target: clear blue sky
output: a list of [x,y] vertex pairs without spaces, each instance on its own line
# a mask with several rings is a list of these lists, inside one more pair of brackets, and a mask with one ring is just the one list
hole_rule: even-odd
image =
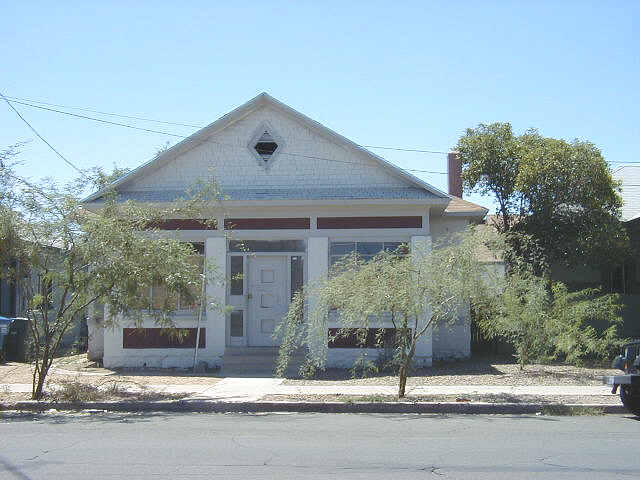
[[[0,30],[3,62],[0,90],[6,95],[178,122],[206,125],[263,90],[360,144],[450,150],[464,130],[481,122],[510,121],[517,132],[536,126],[545,136],[588,139],[600,147],[609,161],[638,161],[640,100],[640,1],[499,1],[379,2],[363,1],[311,2],[307,1],[179,2],[107,1],[10,2],[3,1]],[[98,124],[16,105],[23,114],[59,151],[81,168],[113,165],[135,167],[149,159],[160,145],[175,138]],[[5,103],[0,106],[0,149],[21,140],[34,139],[23,149],[21,174],[69,179],[73,172],[27,129]],[[446,156],[374,150],[403,168],[446,171]],[[139,126],[189,135],[196,129],[136,122]],[[446,176],[417,174],[437,187],[445,188]],[[469,198],[489,206],[491,201],[474,196]]]

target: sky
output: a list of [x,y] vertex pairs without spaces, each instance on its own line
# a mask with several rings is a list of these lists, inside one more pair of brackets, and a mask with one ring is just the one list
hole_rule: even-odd
[[[639,162],[640,68],[640,1],[415,1],[246,1],[240,2],[89,1],[23,2],[0,0],[3,19],[0,25],[3,64],[0,76],[0,91],[3,95],[67,106],[53,108],[185,136],[198,128],[99,115],[70,107],[204,126],[263,91],[359,144],[446,152],[453,148],[466,128],[497,121],[510,122],[517,133],[533,127],[548,137],[589,140],[597,145],[610,162]],[[162,145],[180,140],[176,137],[113,126],[14,104],[27,121],[71,162],[81,168],[116,166],[134,168],[150,159]],[[64,182],[76,173],[39,140],[4,102],[0,106],[0,150],[21,141],[30,141],[21,148],[19,173],[32,178],[50,176]],[[446,154],[398,151],[370,149],[402,168],[446,172]],[[436,187],[446,190],[446,174],[413,173]],[[492,200],[472,193],[464,197],[491,208]]]

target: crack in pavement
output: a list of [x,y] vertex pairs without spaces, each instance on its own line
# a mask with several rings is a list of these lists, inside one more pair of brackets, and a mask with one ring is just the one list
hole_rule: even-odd
[[53,449],[47,450],[42,451],[41,453],[32,457],[22,460],[23,462],[27,461],[31,461],[41,457],[49,453],[62,450],[73,447],[74,446],[78,444],[83,442],[83,440],[78,440],[68,445]]

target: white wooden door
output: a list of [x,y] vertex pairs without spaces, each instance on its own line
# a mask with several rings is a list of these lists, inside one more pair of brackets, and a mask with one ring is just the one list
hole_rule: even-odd
[[250,258],[249,293],[250,297],[249,346],[274,346],[278,344],[272,336],[276,327],[286,313],[289,305],[289,299],[287,293],[287,256],[257,256]]

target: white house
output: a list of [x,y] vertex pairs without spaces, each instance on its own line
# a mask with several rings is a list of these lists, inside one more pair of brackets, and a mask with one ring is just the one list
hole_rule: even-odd
[[[207,263],[213,262],[232,279],[242,272],[243,280],[227,280],[225,287],[209,284],[206,292],[233,309],[225,315],[210,309],[202,321],[199,358],[211,366],[224,364],[255,352],[275,349],[272,331],[287,309],[293,292],[305,282],[325,275],[333,258],[355,249],[365,255],[372,255],[386,248],[395,248],[401,243],[429,248],[433,240],[479,221],[486,215],[487,209],[442,192],[268,95],[262,93],[130,173],[114,184],[121,198],[156,203],[170,202],[212,168],[223,192],[229,199],[225,201],[225,216],[217,219],[218,229],[207,229],[188,219],[166,221],[164,228],[185,241],[201,244]],[[130,330],[125,318],[119,328],[104,331],[104,366],[186,367],[192,364],[195,334],[179,345],[156,333],[151,322],[146,336],[141,337]],[[428,366],[433,358],[469,356],[470,331],[468,318],[462,318],[455,329],[436,333],[424,339],[417,352],[417,362]],[[346,345],[329,349],[329,365],[345,365],[356,350]],[[186,309],[177,313],[179,327],[195,329],[196,312]],[[100,208],[102,191],[85,199],[86,208]],[[233,240],[227,239],[223,226],[233,228]],[[449,187],[460,188],[458,179],[452,176]],[[237,241],[242,241],[250,253],[237,248]]]

